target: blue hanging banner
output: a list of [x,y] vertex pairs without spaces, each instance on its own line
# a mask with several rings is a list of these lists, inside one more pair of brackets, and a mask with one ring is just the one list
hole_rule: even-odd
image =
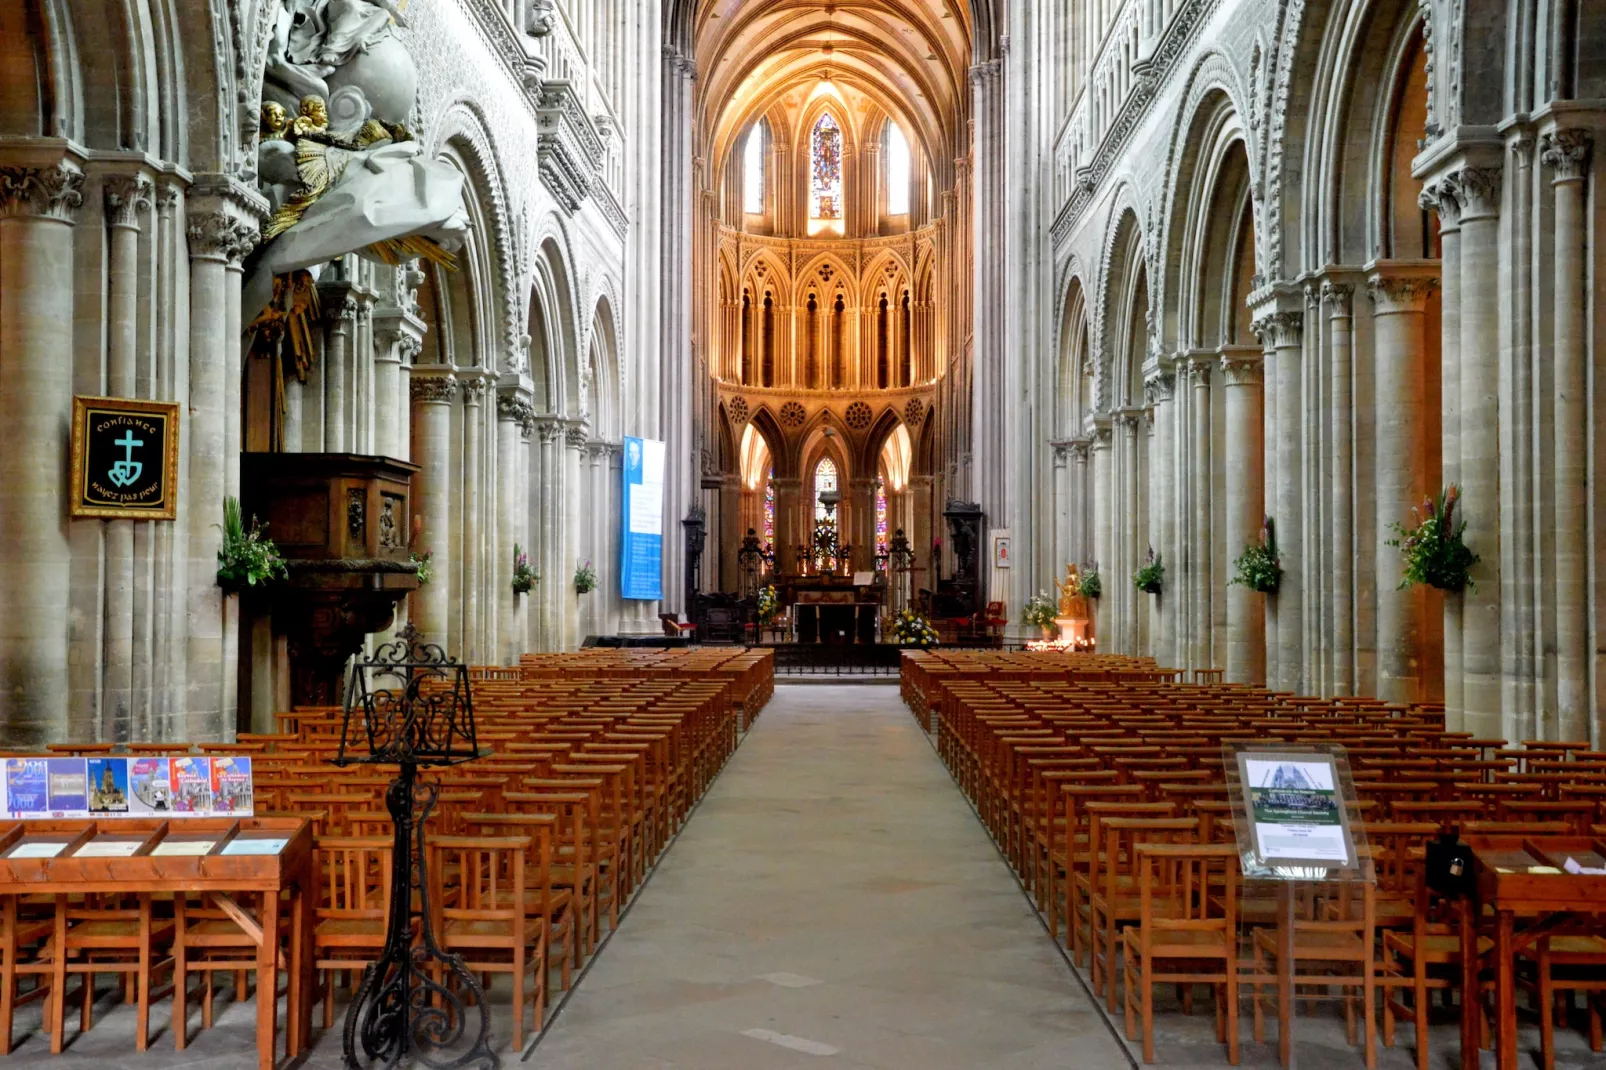
[[626,436],[624,440],[622,532],[621,547],[621,598],[641,600],[661,600],[662,593],[663,502],[666,449],[664,442]]

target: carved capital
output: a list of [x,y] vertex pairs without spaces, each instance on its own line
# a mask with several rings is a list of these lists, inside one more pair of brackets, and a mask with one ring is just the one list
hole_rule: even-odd
[[576,424],[568,427],[564,433],[565,442],[569,449],[580,450],[586,445],[589,435],[583,424]]
[[479,405],[486,394],[488,384],[484,378],[472,377],[459,380],[459,386],[465,405]]
[[514,392],[502,392],[497,395],[496,402],[499,421],[523,424],[534,420],[534,411],[529,402]]
[[1558,183],[1583,180],[1587,175],[1593,140],[1590,131],[1579,129],[1566,129],[1544,134],[1541,140],[1541,162],[1555,172],[1554,182]]
[[227,261],[233,258],[236,242],[236,217],[225,211],[192,212],[188,215],[186,232],[191,259]]
[[1367,282],[1368,295],[1374,307],[1374,314],[1379,315],[1423,311],[1430,295],[1437,290],[1439,283],[1438,277],[1426,274],[1399,274],[1376,272],[1369,276]]
[[1263,358],[1257,355],[1241,353],[1222,355],[1220,364],[1225,382],[1228,387],[1260,386],[1263,380]]
[[1349,283],[1323,282],[1321,288],[1321,301],[1334,318],[1348,318],[1352,311],[1354,287]]
[[459,382],[449,375],[431,374],[420,374],[416,370],[410,379],[410,394],[413,402],[438,403],[450,403],[455,397]]
[[1208,388],[1212,371],[1218,361],[1214,354],[1195,353],[1179,360],[1179,366],[1185,374],[1188,382],[1196,388]]
[[1463,222],[1499,215],[1502,180],[1502,170],[1498,167],[1465,167],[1446,178],[1454,184],[1451,191],[1459,203]]
[[1172,400],[1174,393],[1176,378],[1174,373],[1168,370],[1163,370],[1150,373],[1146,378],[1144,383],[1146,400],[1151,405]]
[[64,158],[46,167],[0,167],[0,217],[19,217],[28,216],[60,220],[71,223],[76,221],[76,213],[82,202],[83,171],[73,162]]
[[1295,310],[1283,310],[1270,312],[1252,321],[1251,329],[1266,348],[1286,348],[1301,345],[1304,322],[1303,313]]
[[134,230],[139,230],[139,215],[152,207],[154,195],[154,184],[150,177],[143,173],[110,175],[104,182],[103,189],[107,221],[111,227]]
[[1084,464],[1088,461],[1092,446],[1092,440],[1088,438],[1076,438],[1065,443],[1069,456],[1073,461]]
[[1460,206],[1455,185],[1452,181],[1442,179],[1425,184],[1418,197],[1419,206],[1425,210],[1437,212],[1443,229],[1452,229],[1459,226],[1460,216]]

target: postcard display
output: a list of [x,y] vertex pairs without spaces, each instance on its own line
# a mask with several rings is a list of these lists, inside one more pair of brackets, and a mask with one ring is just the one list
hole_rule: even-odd
[[1282,1066],[1295,1066],[1293,1039],[1297,1018],[1293,1011],[1297,886],[1302,882],[1376,883],[1344,746],[1320,743],[1276,745],[1231,743],[1224,747],[1224,771],[1234,812],[1235,833],[1247,895],[1250,882],[1273,881],[1278,883],[1277,999],[1287,1012],[1278,1016],[1292,1027],[1278,1038]]
[[169,757],[123,756],[11,758],[5,759],[4,814],[9,820],[226,817],[249,817],[253,815],[252,759],[248,756],[184,756]]

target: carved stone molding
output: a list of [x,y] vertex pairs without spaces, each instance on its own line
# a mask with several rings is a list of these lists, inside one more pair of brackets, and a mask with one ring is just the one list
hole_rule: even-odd
[[1423,311],[1429,297],[1439,287],[1439,280],[1436,276],[1427,274],[1398,274],[1386,272],[1375,272],[1367,278],[1367,290],[1376,315],[1383,315]]
[[1264,346],[1271,348],[1285,348],[1297,346],[1301,343],[1304,325],[1303,313],[1293,310],[1282,310],[1268,313],[1257,318],[1251,323],[1251,328]]
[[0,217],[30,216],[75,223],[77,210],[82,204],[83,171],[72,161],[64,158],[53,164],[41,167],[0,166]]
[[580,450],[584,448],[589,438],[588,430],[582,425],[575,425],[567,428],[565,432],[565,442],[569,449]]
[[543,84],[537,115],[537,152],[539,177],[556,200],[569,212],[575,212],[591,193],[605,158],[605,147],[573,86],[565,81],[554,81]]
[[1173,400],[1176,378],[1174,373],[1170,371],[1158,371],[1150,374],[1145,380],[1144,384],[1146,401],[1151,405]]
[[458,381],[448,374],[420,374],[416,369],[410,379],[410,396],[414,402],[450,404],[458,391]]
[[1091,448],[1095,450],[1106,450],[1111,447],[1112,439],[1112,427],[1108,420],[1095,421],[1090,431]]
[[1419,206],[1426,210],[1433,211],[1439,215],[1442,229],[1451,229],[1459,226],[1460,218],[1460,203],[1457,196],[1457,189],[1454,182],[1448,179],[1441,179],[1425,184],[1418,198]]
[[463,400],[466,405],[479,405],[487,391],[487,384],[484,379],[476,377],[469,377],[459,380]]
[[1076,438],[1067,441],[1065,445],[1070,459],[1076,462],[1085,464],[1089,459],[1093,441],[1089,438]]
[[1220,365],[1226,385],[1230,387],[1259,386],[1263,381],[1263,357],[1236,353],[1222,356]]
[[1053,463],[1056,468],[1065,468],[1069,453],[1069,442],[1063,441],[1052,441],[1048,444],[1052,447],[1053,455]]
[[103,191],[108,225],[114,228],[139,230],[139,214],[151,209],[154,198],[154,184],[151,178],[143,173],[110,175],[104,182]]
[[231,211],[210,211],[190,212],[187,218],[186,233],[191,259],[236,262],[242,255],[238,218]]
[[1202,354],[1195,353],[1185,358],[1181,364],[1191,385],[1198,388],[1209,387],[1212,371],[1217,366],[1217,357],[1214,353]]
[[1565,129],[1545,134],[1541,139],[1541,162],[1547,167],[1555,171],[1554,182],[1581,181],[1587,176],[1593,140],[1590,131],[1579,129]]
[[1321,300],[1324,306],[1330,310],[1330,315],[1334,318],[1349,318],[1352,311],[1354,287],[1349,284],[1328,281],[1321,284]]

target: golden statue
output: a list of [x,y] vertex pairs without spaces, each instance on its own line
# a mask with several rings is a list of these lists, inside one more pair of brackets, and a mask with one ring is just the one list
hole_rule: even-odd
[[1087,619],[1089,615],[1085,597],[1081,593],[1081,576],[1078,568],[1074,563],[1066,565],[1066,579],[1055,584],[1059,594],[1058,611],[1060,619]]

